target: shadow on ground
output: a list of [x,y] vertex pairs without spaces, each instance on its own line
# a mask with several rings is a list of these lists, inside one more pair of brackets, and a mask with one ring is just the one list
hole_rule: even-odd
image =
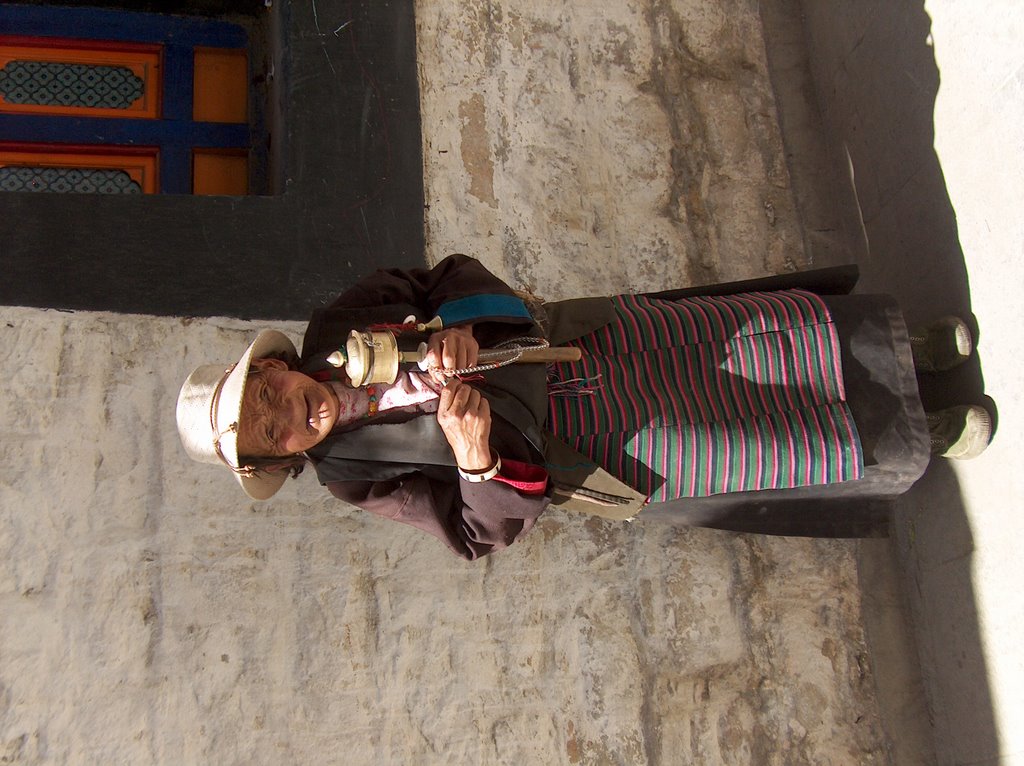
[[[930,40],[931,21],[921,0],[770,0],[761,4],[771,73],[808,250],[817,267],[855,260],[863,273],[857,292],[886,292],[897,298],[911,327],[953,312],[974,322],[968,276],[958,236],[956,217],[934,147],[934,108],[940,77]],[[957,478],[949,462],[934,459],[921,480],[904,496],[882,508],[872,504],[857,511],[846,532],[872,534],[879,530],[870,523],[886,517],[890,539],[861,542],[860,558],[865,620],[881,707],[897,763],[986,762],[999,756],[999,745],[980,634],[972,570],[974,543]],[[920,379],[921,396],[927,410],[968,402],[986,403],[981,361],[977,355],[955,372]],[[808,527],[789,532],[816,533]],[[842,520],[831,524],[842,533]]]

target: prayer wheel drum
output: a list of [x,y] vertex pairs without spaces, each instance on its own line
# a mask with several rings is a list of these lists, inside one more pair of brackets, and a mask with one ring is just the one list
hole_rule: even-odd
[[356,387],[379,383],[388,384],[394,383],[397,378],[401,356],[394,334],[388,331],[377,332],[371,331],[361,332],[353,330],[346,341],[346,355],[345,370],[349,377],[352,385]]

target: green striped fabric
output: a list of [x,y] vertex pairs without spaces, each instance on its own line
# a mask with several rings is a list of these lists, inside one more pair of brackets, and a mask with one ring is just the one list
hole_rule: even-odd
[[665,301],[642,296],[619,296],[613,299],[618,320],[575,343],[584,351],[582,361],[552,366],[549,428],[559,437],[617,477],[649,495],[651,502],[727,492],[824,484],[860,478],[864,465],[856,428],[844,398],[838,338],[825,303],[815,294],[793,290]]

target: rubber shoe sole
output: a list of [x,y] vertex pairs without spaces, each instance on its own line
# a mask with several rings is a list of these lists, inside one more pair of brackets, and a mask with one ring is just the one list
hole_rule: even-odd
[[949,408],[933,413],[928,413],[927,418],[931,440],[932,454],[952,459],[966,460],[976,457],[986,449],[992,438],[992,419],[990,414],[985,408],[975,405],[964,405]]
[[922,329],[911,333],[910,337],[915,367],[919,372],[938,372],[951,369],[963,363],[970,357],[973,350],[973,342],[970,329],[963,319],[953,316],[945,316]]

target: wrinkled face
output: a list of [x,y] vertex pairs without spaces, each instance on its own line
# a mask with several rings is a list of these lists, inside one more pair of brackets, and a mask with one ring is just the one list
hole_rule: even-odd
[[253,360],[244,391],[239,426],[238,449],[239,455],[258,457],[281,457],[301,452],[317,444],[329,434],[338,417],[339,403],[331,388],[301,373],[289,370],[285,362],[269,359]]

